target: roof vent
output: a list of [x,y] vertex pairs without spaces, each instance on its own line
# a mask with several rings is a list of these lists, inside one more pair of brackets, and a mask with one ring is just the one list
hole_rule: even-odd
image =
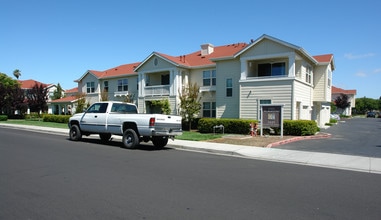
[[206,44],[202,44],[201,47],[201,55],[203,56],[208,55],[214,52],[214,46],[212,44],[208,43]]

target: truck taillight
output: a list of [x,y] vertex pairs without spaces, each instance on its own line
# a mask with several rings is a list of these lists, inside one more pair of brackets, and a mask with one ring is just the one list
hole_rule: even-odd
[[155,125],[155,118],[153,117],[151,117],[149,121],[149,126],[152,127]]

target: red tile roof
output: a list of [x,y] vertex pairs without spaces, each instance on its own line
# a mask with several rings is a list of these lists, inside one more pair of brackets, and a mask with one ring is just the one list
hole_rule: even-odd
[[212,65],[216,64],[210,59],[216,58],[231,57],[240,51],[248,45],[249,44],[243,43],[237,43],[235,44],[226,45],[222,46],[218,46],[214,47],[214,51],[211,54],[207,55],[201,55],[201,50],[189,54],[178,56],[172,56],[161,53],[155,53],[179,65],[191,67],[204,66],[208,65]]
[[78,87],[76,87],[74,88],[65,90],[65,93],[78,93]]
[[346,90],[333,86],[332,85],[332,89],[331,93],[334,94],[351,94],[356,95],[357,93],[357,91],[355,90]]
[[77,99],[79,98],[75,96],[67,96],[69,97],[65,97],[58,99],[50,101],[52,103],[63,103],[72,102],[76,100]]
[[324,63],[331,62],[332,58],[333,58],[333,54],[324,54],[326,55],[321,55],[313,56],[313,58],[317,60],[319,62]]
[[126,64],[111,68],[107,70],[103,71],[89,70],[89,72],[90,72],[96,76],[98,78],[106,78],[123,75],[128,74],[138,74],[133,70],[141,63],[139,62],[135,62],[137,63]]
[[51,84],[47,84],[43,83],[30,79],[28,80],[17,80],[20,84],[21,89],[32,89],[35,85],[36,83],[38,86],[43,85],[43,87],[47,87]]

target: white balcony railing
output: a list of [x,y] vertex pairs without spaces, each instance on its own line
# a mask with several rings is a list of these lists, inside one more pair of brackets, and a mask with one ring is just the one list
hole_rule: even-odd
[[126,95],[128,95],[128,91],[115,91],[114,93],[114,97],[128,96]]
[[146,86],[144,90],[145,96],[165,96],[170,94],[170,86],[168,85],[158,85],[154,86]]

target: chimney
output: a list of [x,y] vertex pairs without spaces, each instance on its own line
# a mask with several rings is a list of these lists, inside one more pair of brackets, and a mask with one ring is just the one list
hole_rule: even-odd
[[210,54],[214,52],[214,46],[212,44],[208,43],[206,44],[202,44],[201,47],[201,56],[209,55]]

